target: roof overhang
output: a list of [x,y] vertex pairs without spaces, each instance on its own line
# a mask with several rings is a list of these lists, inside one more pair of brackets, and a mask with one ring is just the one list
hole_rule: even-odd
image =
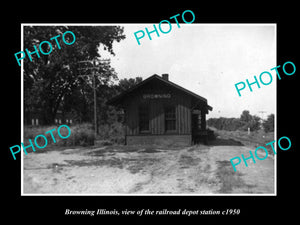
[[107,104],[114,105],[122,105],[122,101],[131,93],[139,88],[152,80],[156,79],[167,85],[185,93],[186,94],[191,96],[195,99],[204,103],[206,108],[211,111],[212,111],[213,108],[207,104],[207,99],[192,92],[168,80],[163,79],[163,78],[156,74],[155,74],[150,77],[144,80],[138,84],[132,87],[118,95],[112,98],[108,101],[107,100]]

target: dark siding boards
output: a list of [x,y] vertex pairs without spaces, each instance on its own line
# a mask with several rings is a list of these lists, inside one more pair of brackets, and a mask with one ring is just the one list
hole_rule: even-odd
[[[205,116],[212,107],[208,105],[206,99],[156,75],[153,75],[140,83],[116,96],[109,101],[108,104],[120,106],[125,110],[126,144],[157,144],[159,143],[168,145],[177,143],[183,145],[189,145],[198,138],[199,128],[199,120],[198,122],[199,113],[201,113],[201,127],[200,131],[206,130],[205,122]],[[149,130],[147,130],[148,126],[145,122],[149,117]],[[140,131],[139,127],[139,123],[144,130]],[[192,117],[197,119],[192,122]],[[140,122],[139,116],[143,118]]]
[[138,105],[134,104],[134,102],[133,102],[130,104],[126,105],[126,123],[127,121],[126,128],[126,134],[129,135],[135,135],[139,133],[138,126],[138,122],[139,122],[137,118],[138,118]]
[[155,102],[158,100],[150,100],[150,125],[151,133],[154,134],[164,134],[164,114],[163,105],[161,101]]
[[[138,123],[139,125],[138,110],[140,104],[145,104],[149,106],[150,120],[150,126],[149,135],[180,134],[191,134],[191,102],[190,97],[177,92],[173,90],[166,90],[162,91],[158,87],[157,92],[155,89],[151,89],[152,93],[162,92],[171,94],[171,98],[145,99],[143,98],[143,94],[150,92],[146,90],[135,94],[130,96],[125,104],[126,116],[126,135],[140,135]],[[168,106],[175,106],[176,112],[176,132],[166,133],[165,131],[165,127],[164,108]],[[147,134],[140,134],[145,135]]]
[[179,134],[190,134],[191,132],[191,118],[190,103],[190,99],[181,95],[178,95],[176,100],[177,102],[176,110],[176,114],[177,130]]

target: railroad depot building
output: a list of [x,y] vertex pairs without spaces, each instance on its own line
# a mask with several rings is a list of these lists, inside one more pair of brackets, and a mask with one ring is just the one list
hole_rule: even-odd
[[170,81],[168,74],[163,74],[159,76],[155,74],[136,85],[109,100],[108,103],[109,104],[123,108],[124,112],[125,134],[125,144],[147,144],[170,145],[176,145],[185,146],[190,145],[206,137],[207,133],[206,126],[206,114],[213,109],[208,104],[206,99]]

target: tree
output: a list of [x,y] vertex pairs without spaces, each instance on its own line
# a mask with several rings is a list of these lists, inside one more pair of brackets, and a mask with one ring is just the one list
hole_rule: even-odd
[[260,128],[261,123],[260,121],[260,117],[253,115],[251,121],[249,123],[249,127],[251,131],[259,130]]
[[[34,50],[34,45],[38,48],[39,44],[44,41],[49,41],[52,45],[52,52],[48,55],[40,54],[40,59],[36,55],[32,55],[33,61],[29,61],[28,57],[24,59],[24,114],[34,111],[40,111],[44,124],[49,124],[53,122],[58,109],[63,103],[68,105],[67,100],[71,100],[67,96],[76,96],[75,93],[81,93],[82,94],[73,100],[78,103],[85,97],[89,95],[90,90],[85,90],[86,83],[77,76],[81,73],[80,69],[79,61],[96,59],[101,57],[98,51],[99,44],[104,45],[104,49],[109,51],[114,56],[112,45],[114,41],[118,42],[125,38],[123,34],[123,28],[116,26],[24,26],[24,48],[30,51]],[[118,78],[111,67],[106,68],[100,66],[98,72],[105,69],[107,73],[102,73],[98,82],[106,85],[112,79]],[[68,30],[73,32],[76,37],[75,43],[69,46],[64,44],[61,35]],[[60,46],[61,50],[53,40],[51,43],[49,39],[58,35],[61,37],[56,39]],[[69,37],[66,36],[66,41],[70,43]],[[44,44],[43,47],[45,48],[50,46]],[[48,52],[47,48],[42,51]]]
[[241,115],[240,118],[240,122],[243,124],[241,128],[243,129],[241,130],[247,130],[249,127],[251,131],[258,130],[259,130],[260,126],[260,118],[257,116],[252,116],[248,110],[244,110]]
[[136,85],[142,81],[142,77],[137,77],[135,78],[128,78],[120,79],[117,85],[113,85],[104,87],[104,86],[100,89],[104,88],[104,91],[102,91],[99,100],[96,101],[100,103],[99,109],[100,108],[101,109],[99,113],[98,114],[99,118],[98,121],[103,124],[105,123],[110,125],[111,124],[117,121],[119,122],[123,121],[123,109],[112,106],[106,104],[109,99],[123,92]]
[[262,125],[265,132],[274,132],[274,114],[270,114],[269,116],[268,114],[267,120],[263,121]]
[[142,77],[137,77],[135,78],[128,78],[130,79],[125,78],[120,80],[119,81],[118,87],[120,88],[120,91],[123,91],[127,90],[132,87],[136,85],[142,81]]
[[251,121],[252,117],[250,114],[250,111],[248,110],[244,110],[241,115],[240,117],[240,121],[245,123],[249,123]]
[[260,127],[260,118],[257,116],[253,115],[252,116],[248,110],[244,110],[241,115],[240,118],[226,118],[222,117],[218,118],[210,118],[207,122],[208,126],[212,126],[218,129],[223,130],[235,131],[236,130],[242,130],[246,131],[249,127],[251,131],[258,130]]

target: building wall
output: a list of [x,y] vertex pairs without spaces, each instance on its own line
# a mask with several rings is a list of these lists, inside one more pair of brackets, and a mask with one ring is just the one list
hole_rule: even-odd
[[[126,135],[140,135],[139,126],[139,114],[138,110],[140,104],[145,104],[149,106],[150,110],[150,131],[147,135],[166,135],[170,134],[165,131],[165,124],[164,109],[166,106],[175,105],[176,115],[176,132],[172,132],[172,134],[191,134],[191,101],[189,97],[178,92],[176,90],[168,89],[159,86],[159,84],[154,87],[145,87],[142,92],[135,93],[130,96],[125,103],[125,113]],[[150,93],[155,94],[167,95],[171,98],[146,98],[142,96],[146,95]]]

